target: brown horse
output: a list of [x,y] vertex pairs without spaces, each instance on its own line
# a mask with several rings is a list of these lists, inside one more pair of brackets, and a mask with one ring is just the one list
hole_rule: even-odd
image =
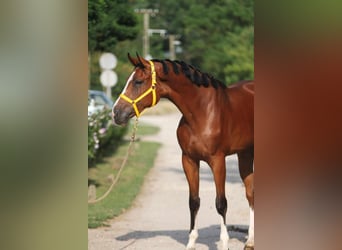
[[253,183],[254,175],[253,171],[254,149],[254,81],[243,81],[227,87],[210,75],[202,72],[194,67],[181,61],[159,60],[155,59],[148,61],[140,57],[133,58],[128,54],[129,59],[135,68],[128,80],[125,88],[113,107],[112,114],[115,123],[121,125],[127,123],[129,119],[140,114],[145,108],[153,106],[162,98],[166,98],[173,102],[183,114],[177,130],[178,141],[182,151],[182,164],[189,186],[189,204],[191,218],[189,240],[186,249],[194,249],[198,234],[195,224],[196,215],[200,206],[199,189],[199,162],[204,161],[208,163],[213,173],[216,189],[216,210],[222,217],[220,238],[222,242],[223,249],[228,249],[228,242],[229,238],[226,225],[227,200],[225,194],[226,169],[225,156],[237,153],[240,175],[245,185],[246,193],[250,208],[250,222],[248,238],[246,244],[246,248],[254,248],[254,188]]

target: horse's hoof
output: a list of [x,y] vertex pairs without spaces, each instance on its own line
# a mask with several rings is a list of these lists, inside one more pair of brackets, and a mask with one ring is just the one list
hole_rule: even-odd
[[222,248],[220,249],[225,250],[229,250],[228,245],[229,244],[222,244]]
[[245,245],[244,250],[254,250],[254,246],[250,245]]

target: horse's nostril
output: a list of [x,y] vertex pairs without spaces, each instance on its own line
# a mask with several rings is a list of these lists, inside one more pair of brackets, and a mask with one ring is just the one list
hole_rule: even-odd
[[115,116],[119,115],[118,114],[118,112],[116,108],[114,106],[112,109],[111,115],[114,120]]
[[118,109],[114,109],[116,110],[113,110],[112,115],[113,119],[117,120],[118,119],[120,118],[121,114],[119,110]]

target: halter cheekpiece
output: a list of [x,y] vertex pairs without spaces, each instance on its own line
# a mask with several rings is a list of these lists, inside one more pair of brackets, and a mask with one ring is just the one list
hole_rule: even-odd
[[151,61],[149,61],[151,68],[151,72],[152,80],[151,87],[148,89],[138,97],[137,98],[133,100],[128,97],[124,94],[121,94],[120,97],[126,101],[132,104],[133,107],[135,112],[135,113],[138,118],[141,114],[138,109],[137,104],[140,101],[145,97],[152,92],[152,102],[151,107],[153,107],[156,103],[156,73],[154,65],[155,64]]

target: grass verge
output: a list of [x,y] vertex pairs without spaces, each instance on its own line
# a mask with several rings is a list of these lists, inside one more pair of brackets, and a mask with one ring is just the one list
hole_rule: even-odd
[[[95,228],[101,226],[106,226],[106,220],[117,216],[130,207],[132,202],[139,192],[145,176],[153,165],[160,144],[153,142],[146,142],[139,140],[134,143],[133,152],[129,158],[118,182],[109,195],[103,200],[98,203],[88,205],[88,228]],[[105,192],[106,192],[111,183],[110,175],[116,175],[128,148],[129,142],[125,140],[118,148],[115,153],[104,158],[102,162],[98,163],[96,167],[88,169],[88,182],[92,183],[96,185],[96,196],[99,197]],[[159,128],[140,124],[138,128],[137,135],[138,138],[143,135],[157,133]],[[128,129],[129,133],[132,129]]]

